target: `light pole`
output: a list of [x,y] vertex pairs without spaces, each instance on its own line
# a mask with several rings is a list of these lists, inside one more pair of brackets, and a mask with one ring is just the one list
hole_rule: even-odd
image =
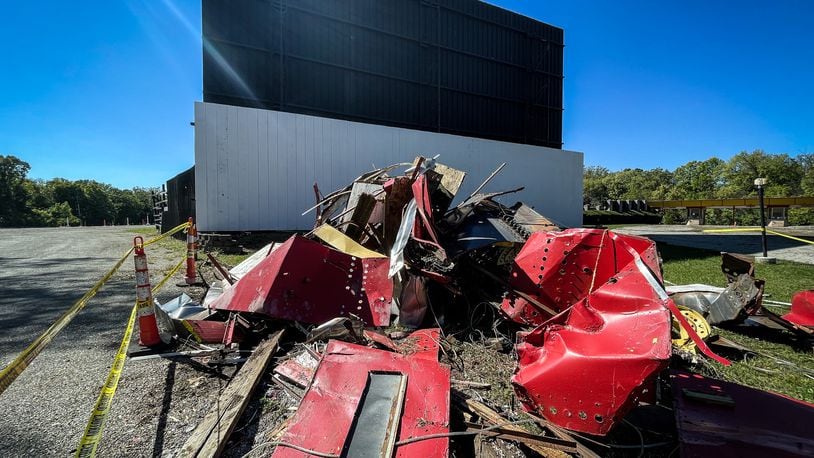
[[755,178],[754,183],[758,193],[760,212],[761,227],[762,237],[762,258],[755,259],[759,262],[773,263],[774,259],[768,257],[765,214],[764,197],[764,186],[766,185],[768,180],[765,178]]

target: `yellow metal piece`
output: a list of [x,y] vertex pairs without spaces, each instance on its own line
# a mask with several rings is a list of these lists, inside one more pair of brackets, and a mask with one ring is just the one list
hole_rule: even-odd
[[326,224],[324,224],[314,230],[313,234],[334,248],[342,252],[351,256],[355,256],[361,258],[386,258],[387,256],[364,247],[335,228]]
[[[701,339],[707,339],[711,334],[711,327],[701,314],[693,310],[682,307],[678,307],[681,313],[693,329]],[[680,325],[677,319],[672,318],[672,329],[674,338],[672,340],[673,345],[681,350],[693,353],[696,353],[696,346],[690,337],[689,333]]]

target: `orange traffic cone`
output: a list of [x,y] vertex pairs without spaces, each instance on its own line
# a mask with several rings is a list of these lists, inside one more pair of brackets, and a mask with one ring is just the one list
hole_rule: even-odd
[[139,344],[146,346],[156,346],[162,343],[159,333],[155,316],[154,304],[152,295],[146,256],[143,245],[143,238],[137,235],[134,239],[134,256],[137,298],[137,313],[139,320]]

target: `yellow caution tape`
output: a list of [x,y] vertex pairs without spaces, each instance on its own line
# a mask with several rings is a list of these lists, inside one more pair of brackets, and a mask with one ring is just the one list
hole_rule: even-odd
[[[132,310],[119,348],[104,385],[100,392],[82,438],[76,451],[75,457],[94,457],[101,439],[104,424],[118,386],[119,379],[126,360],[126,355],[132,335],[136,316],[137,303]],[[180,268],[186,259],[182,259],[152,290],[153,294],[157,293],[165,284]]]
[[98,291],[107,280],[109,280],[131,253],[134,249],[130,248],[116,263],[96,284],[65,312],[44,332],[31,344],[0,372],[0,394],[2,394],[10,385],[46,347],[53,339],[74,317],[80,311],[84,308],[87,303]]
[[189,222],[185,222],[154,238],[144,242],[143,246],[145,247],[157,242],[178,232],[185,229],[189,226]]
[[133,331],[136,315],[136,305],[132,309],[124,335],[117,353],[104,385],[98,397],[89,421],[76,452],[76,457],[90,457],[95,456],[101,437],[104,422],[111,405],[126,358],[126,354]]
[[[53,339],[87,304],[90,299],[95,296],[101,287],[111,278],[133,251],[131,247],[100,280],[65,312],[31,344],[0,372],[0,395],[4,392],[10,385],[48,345]],[[154,243],[187,227],[189,223],[184,223],[144,243],[144,246]]]
[[814,242],[786,234],[767,229],[767,232],[776,235],[780,236],[805,243],[814,245]]
[[761,227],[740,227],[742,228],[737,228],[715,229],[706,229],[701,232],[708,233],[716,233],[739,232],[761,231]]
[[[746,227],[742,228],[720,229],[713,229],[703,230],[704,233],[719,233],[742,232],[759,232],[763,230],[759,227]],[[775,235],[801,242],[814,245],[814,241],[812,241],[796,237],[769,229],[766,229],[766,232]]]

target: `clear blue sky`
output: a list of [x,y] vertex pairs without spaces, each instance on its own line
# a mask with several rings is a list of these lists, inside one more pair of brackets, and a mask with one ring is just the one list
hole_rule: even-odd
[[[814,151],[814,4],[808,0],[757,1],[585,1],[495,0],[495,4],[565,28],[564,147],[585,152],[585,165],[602,165],[611,169],[664,167],[671,169],[687,161],[716,155],[724,159],[742,150],[761,149],[792,154]],[[90,178],[124,187],[157,185],[193,164],[192,102],[202,99],[200,0],[85,0],[75,1],[4,1],[0,33],[0,154],[13,154],[32,164],[32,178]]]

